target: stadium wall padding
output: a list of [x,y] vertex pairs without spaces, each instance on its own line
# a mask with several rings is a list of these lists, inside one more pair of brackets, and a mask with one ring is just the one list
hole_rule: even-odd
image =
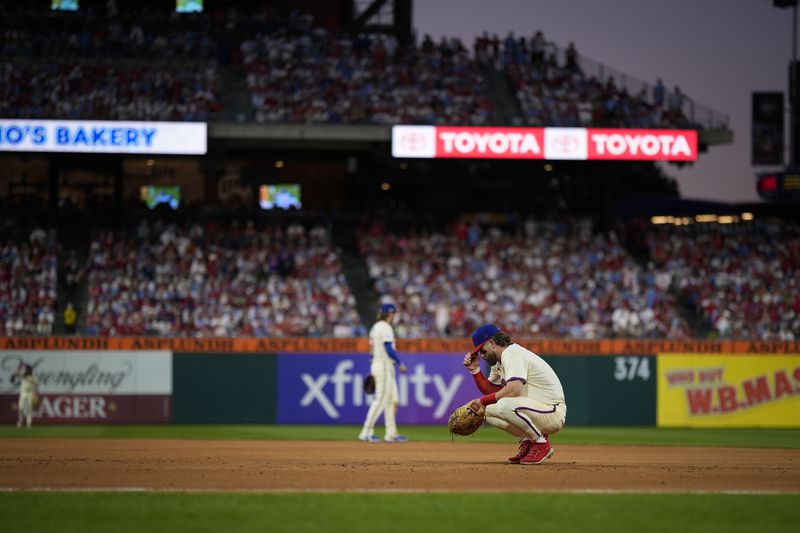
[[657,381],[656,358],[651,356],[543,356],[558,375],[564,389],[568,411],[566,423],[578,425],[654,425],[656,421],[656,387]]
[[[573,424],[654,425],[656,418],[656,358],[652,356],[550,356],[545,358],[557,372],[564,386],[568,409],[567,422]],[[277,356],[277,423],[359,424],[363,421],[370,403],[360,385],[369,371],[369,357],[362,353],[341,354],[285,353]],[[403,354],[403,360],[409,372],[397,375],[400,404],[397,419],[399,424],[445,424],[453,409],[481,394],[462,364],[463,354],[428,353],[424,354]]]
[[[361,424],[371,400],[360,389],[370,361],[364,339],[279,339],[15,338],[0,338],[0,420],[7,422],[15,420],[19,385],[13,374],[20,362],[30,363],[42,376],[43,411],[36,416],[46,423],[103,423],[126,422],[337,424]],[[568,425],[655,425],[663,427],[800,427],[800,345],[796,342],[719,341],[671,342],[624,340],[593,341],[542,341],[536,350],[557,371],[566,392]],[[400,353],[410,373],[399,376],[401,407],[397,417],[400,425],[423,424],[444,425],[453,408],[480,394],[462,364],[463,353],[453,340],[406,341]],[[116,364],[123,360],[140,359],[148,353],[163,353],[161,366],[146,365],[132,373]],[[158,408],[158,419],[130,415],[123,402],[138,402],[141,396]],[[126,376],[117,387],[95,380],[96,376]],[[60,374],[53,374],[54,361],[65,367]],[[78,381],[63,382],[64,369]],[[684,351],[657,352],[657,349],[690,348]]]
[[[311,424],[361,424],[371,401],[361,389],[362,380],[369,372],[369,355],[362,353],[340,353],[218,354],[176,353],[174,357],[173,421],[177,423],[266,423]],[[545,356],[560,378],[565,390],[568,408],[568,424],[654,425],[656,418],[656,393],[655,356],[589,356]],[[462,366],[462,354],[403,354],[403,360],[409,369],[407,375],[398,374],[400,405],[397,417],[399,424],[445,424],[454,407],[480,395],[471,377]]]
[[180,423],[276,423],[276,358],[270,354],[200,353],[175,353],[173,363],[173,422]]

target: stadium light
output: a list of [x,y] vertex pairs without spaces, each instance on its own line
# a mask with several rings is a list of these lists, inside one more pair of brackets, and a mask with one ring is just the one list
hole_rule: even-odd
[[718,216],[714,214],[702,214],[700,215],[696,215],[695,218],[696,221],[702,223],[715,222],[718,220]]

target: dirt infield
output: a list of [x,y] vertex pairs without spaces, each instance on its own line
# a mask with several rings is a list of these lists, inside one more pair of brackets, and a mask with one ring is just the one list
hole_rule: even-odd
[[557,445],[554,458],[540,466],[505,465],[504,460],[515,452],[514,444],[487,444],[470,442],[438,443],[414,442],[402,444],[320,441],[125,440],[109,439],[13,439],[0,439],[0,489],[52,488],[57,489],[148,489],[245,491],[316,490],[350,491],[363,490],[453,491],[494,490],[523,491],[560,490],[660,491],[737,491],[800,492],[800,450],[682,447]]

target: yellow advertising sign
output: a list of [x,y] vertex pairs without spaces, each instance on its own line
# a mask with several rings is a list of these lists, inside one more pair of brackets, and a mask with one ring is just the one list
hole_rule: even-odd
[[746,355],[732,355],[660,354],[658,358],[657,425],[661,427],[800,427],[800,356]]

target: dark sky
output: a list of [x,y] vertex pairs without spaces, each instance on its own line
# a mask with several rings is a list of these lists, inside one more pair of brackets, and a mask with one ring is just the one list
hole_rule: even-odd
[[665,164],[665,171],[677,179],[683,197],[733,202],[759,200],[755,188],[755,172],[769,169],[751,166],[751,95],[753,91],[787,91],[788,67],[792,57],[792,34],[793,10],[773,8],[772,0],[460,0],[417,0],[414,4],[414,25],[420,37],[429,32],[437,41],[440,36],[460,37],[466,46],[471,47],[475,37],[484,31],[504,37],[510,31],[528,37],[536,30],[542,30],[547,39],[562,47],[573,41],[581,54],[640,80],[653,83],[659,76],[669,89],[677,85],[694,101],[729,115],[735,137],[732,144],[713,147],[691,166],[681,169]]

